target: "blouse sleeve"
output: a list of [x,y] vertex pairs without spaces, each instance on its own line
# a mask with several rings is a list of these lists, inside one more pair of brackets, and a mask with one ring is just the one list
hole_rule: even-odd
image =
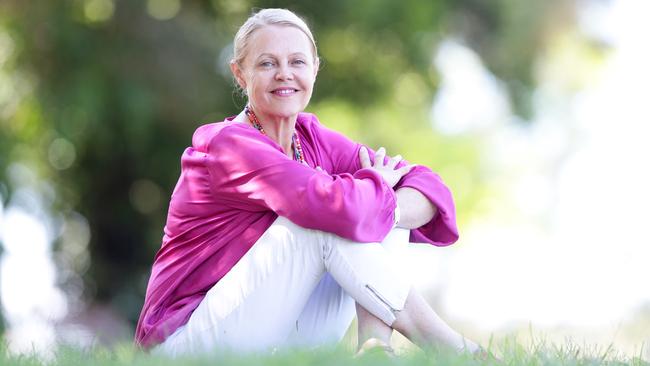
[[299,163],[286,156],[275,142],[253,129],[236,126],[226,126],[212,137],[207,146],[207,165],[214,196],[225,204],[245,210],[254,211],[271,210],[303,227],[325,231],[359,242],[380,242],[394,225],[394,212],[396,205],[395,193],[376,172],[370,169],[360,169],[352,173],[330,175]]
[[[422,193],[437,209],[436,215],[427,223],[419,228],[411,230],[410,241],[432,244],[438,246],[445,246],[450,245],[457,241],[459,237],[456,220],[455,206],[451,192],[444,183],[440,176],[425,166],[417,165],[398,182],[394,189],[396,190],[403,187],[411,187]],[[331,130],[317,122],[311,126],[318,131],[319,137],[324,143],[325,155],[331,157],[332,171],[336,173],[348,173],[353,174],[361,170],[361,165],[359,159],[359,150],[363,145],[352,141],[338,132]],[[375,151],[367,147],[371,161],[374,165]],[[405,159],[397,165],[397,168],[410,164]]]

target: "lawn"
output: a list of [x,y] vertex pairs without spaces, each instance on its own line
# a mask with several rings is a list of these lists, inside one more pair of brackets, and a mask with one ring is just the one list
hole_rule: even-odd
[[48,356],[26,355],[11,355],[4,346],[0,351],[0,366],[35,365],[108,365],[112,366],[123,365],[149,366],[180,365],[238,365],[242,366],[261,365],[308,365],[312,366],[325,365],[476,365],[634,365],[650,366],[650,364],[639,357],[626,357],[616,352],[613,348],[581,347],[572,344],[556,345],[549,345],[543,342],[526,347],[512,340],[495,347],[491,350],[502,360],[489,359],[479,360],[470,355],[441,352],[402,351],[398,357],[390,358],[378,352],[368,354],[355,359],[349,349],[342,348],[310,350],[294,350],[269,354],[251,354],[247,355],[221,354],[199,357],[187,357],[172,359],[151,355],[136,350],[129,345],[118,346],[111,349],[99,348],[84,350],[69,348],[61,348],[53,352]]

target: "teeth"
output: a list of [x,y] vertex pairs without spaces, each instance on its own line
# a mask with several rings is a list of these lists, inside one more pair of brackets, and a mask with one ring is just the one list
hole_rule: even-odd
[[277,90],[276,93],[281,94],[290,94],[295,92],[295,90],[289,89],[286,89],[282,90]]

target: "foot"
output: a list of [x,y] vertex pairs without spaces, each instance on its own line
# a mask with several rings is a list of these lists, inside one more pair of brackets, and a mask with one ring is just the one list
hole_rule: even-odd
[[503,364],[502,360],[487,350],[480,346],[477,350],[472,353],[475,359],[479,360],[480,361],[492,361],[496,363],[497,364]]
[[390,345],[376,338],[370,338],[361,345],[354,358],[357,358],[369,354],[375,354],[382,353],[388,357],[392,358],[396,357],[394,350]]

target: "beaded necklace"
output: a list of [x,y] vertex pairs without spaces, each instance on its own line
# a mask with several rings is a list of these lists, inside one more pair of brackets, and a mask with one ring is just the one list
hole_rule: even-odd
[[[308,165],[307,164],[304,158],[304,155],[298,134],[294,131],[292,138],[292,146],[294,153],[294,159],[299,162],[303,164]],[[260,123],[256,115],[248,104],[245,108],[245,112],[248,117],[251,121],[254,127],[263,134],[266,135],[266,133]]]

